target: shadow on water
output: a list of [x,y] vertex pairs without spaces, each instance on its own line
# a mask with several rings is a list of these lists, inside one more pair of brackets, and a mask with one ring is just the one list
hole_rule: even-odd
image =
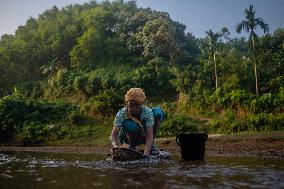
[[107,161],[105,155],[91,154],[67,154],[45,153],[18,153],[14,154],[0,154],[0,188],[93,188],[190,188],[240,188],[284,188],[284,160],[249,158],[217,157],[206,158],[205,161],[181,161],[178,156],[170,160],[156,160],[125,162],[113,162]]

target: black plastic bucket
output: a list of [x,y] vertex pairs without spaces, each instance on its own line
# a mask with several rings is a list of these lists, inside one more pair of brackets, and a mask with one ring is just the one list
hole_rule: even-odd
[[205,133],[189,133],[187,134],[180,134],[177,136],[176,137],[176,143],[180,146],[181,150],[181,153],[183,160],[204,160],[205,152],[205,143],[208,137],[209,136]]

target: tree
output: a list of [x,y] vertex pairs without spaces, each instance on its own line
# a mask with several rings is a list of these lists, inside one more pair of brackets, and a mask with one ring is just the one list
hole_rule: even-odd
[[218,32],[214,33],[212,30],[206,31],[207,36],[207,40],[205,46],[206,48],[209,52],[209,60],[213,60],[214,66],[215,85],[216,90],[218,87],[218,83],[217,66],[217,58],[216,58],[218,51],[220,51],[221,38],[223,37],[227,37],[229,34],[229,33],[228,29],[224,27],[220,32]]
[[178,46],[176,41],[175,39],[176,35],[174,26],[170,19],[166,16],[162,17],[162,16],[155,19],[149,20],[144,26],[141,31],[137,34],[137,36],[142,43],[143,49],[143,56],[148,58],[151,59],[158,57],[162,57],[170,61],[171,64],[174,64],[175,60],[174,59],[174,53],[178,50]]
[[259,89],[258,82],[257,63],[257,58],[256,60],[257,52],[257,43],[258,37],[256,33],[257,26],[258,27],[260,27],[264,32],[265,33],[269,31],[269,27],[268,24],[265,23],[263,19],[259,17],[255,17],[255,10],[253,9],[253,5],[250,5],[249,9],[245,9],[245,20],[241,21],[241,23],[237,24],[236,28],[236,32],[239,33],[243,30],[245,30],[248,34],[249,32],[249,40],[250,48],[252,53],[252,57],[254,66],[255,84],[255,89],[257,96],[259,93],[258,87]]
[[47,75],[49,79],[51,77],[52,77],[54,73],[55,73],[60,69],[58,59],[57,57],[55,58],[47,64],[41,67],[40,68],[41,72],[42,70],[42,74]]
[[185,37],[183,48],[185,52],[186,60],[187,58],[187,63],[191,63],[196,61],[200,58],[201,52],[200,45],[200,41],[194,37],[191,33],[187,33]]
[[261,71],[260,69],[258,74],[262,76],[259,82],[260,85],[259,92],[265,93],[269,92],[270,93],[275,93],[279,92],[280,88],[284,86],[284,74],[283,76],[284,70],[284,50],[283,46],[284,40],[284,28],[279,28],[272,34],[268,34],[264,36],[259,38],[258,49],[258,54],[257,58],[258,66],[261,67]]

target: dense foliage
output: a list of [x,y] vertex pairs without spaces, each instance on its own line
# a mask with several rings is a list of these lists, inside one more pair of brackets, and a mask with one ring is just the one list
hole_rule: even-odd
[[54,128],[54,124],[59,122],[66,123],[73,121],[74,117],[70,117],[72,113],[77,111],[77,107],[71,106],[67,104],[59,103],[53,103],[41,102],[30,99],[26,99],[20,96],[6,96],[0,100],[0,115],[1,119],[0,124],[0,138],[2,142],[11,140],[16,134],[21,134],[24,138],[29,139],[35,139],[38,137],[47,137]]
[[[230,38],[229,32],[225,27],[218,32],[206,31],[207,38],[198,39],[189,33],[185,33],[185,25],[171,19],[168,13],[137,7],[135,1],[119,1],[98,3],[93,1],[80,5],[70,5],[59,10],[57,7],[47,10],[36,19],[29,18],[24,26],[19,26],[14,35],[2,35],[0,41],[0,89],[1,141],[6,141],[20,135],[25,138],[48,138],[51,134],[50,126],[57,123],[58,129],[54,134],[55,138],[61,136],[77,137],[90,136],[96,132],[90,124],[106,123],[95,120],[112,120],[117,110],[123,106],[123,96],[130,87],[140,87],[145,90],[149,104],[161,105],[169,116],[161,129],[160,136],[172,136],[190,130],[194,131],[200,127],[209,132],[228,133],[251,131],[283,130],[284,76],[284,29],[280,28],[273,33],[258,37],[252,33],[254,46],[251,46],[251,38]],[[71,125],[81,125],[81,127],[66,128],[64,123]],[[258,80],[258,96],[256,92],[255,81],[256,75]],[[246,14],[256,14],[252,6]],[[254,69],[257,64],[257,75]],[[14,96],[19,93],[21,98]],[[237,30],[243,29],[240,25]]]

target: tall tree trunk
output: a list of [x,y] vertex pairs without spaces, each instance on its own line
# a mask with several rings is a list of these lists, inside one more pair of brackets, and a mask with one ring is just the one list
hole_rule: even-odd
[[255,82],[255,88],[256,94],[258,97],[259,93],[258,80],[257,67],[256,52],[255,39],[253,35],[252,37],[252,43],[253,59],[254,68]]
[[170,60],[170,65],[174,65],[175,63],[174,64],[174,59],[171,52],[169,50]]
[[214,51],[213,56],[214,65],[215,79],[215,87],[217,91],[218,86],[218,82],[217,69],[216,57],[216,53]]
[[[255,83],[256,95],[259,95],[258,86],[258,80],[257,67],[256,61],[254,61],[254,69],[255,79]],[[257,59],[255,57],[254,55],[254,59]]]

